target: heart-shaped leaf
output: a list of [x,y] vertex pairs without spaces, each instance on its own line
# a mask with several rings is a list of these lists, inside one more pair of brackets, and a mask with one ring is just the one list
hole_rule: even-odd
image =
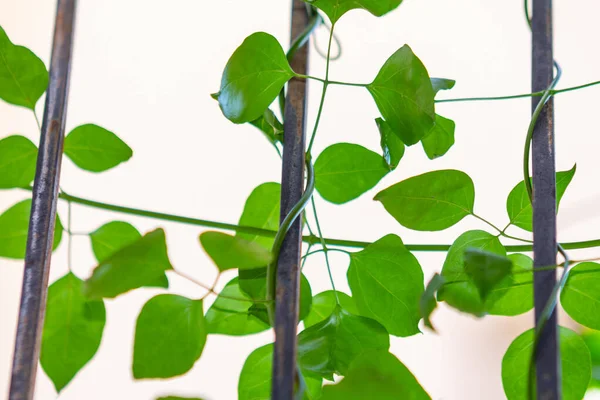
[[311,310],[304,320],[304,325],[306,329],[328,318],[332,314],[336,307],[336,298],[339,299],[340,304],[343,309],[348,312],[355,315],[359,315],[358,309],[353,299],[344,292],[330,290],[330,291],[321,292],[313,297]]
[[211,231],[200,234],[200,242],[202,246],[221,272],[231,269],[253,269],[270,263],[273,257],[271,253],[259,244],[249,241],[238,236],[231,236],[221,232]]
[[74,129],[66,136],[64,144],[64,152],[79,168],[93,172],[102,172],[110,169],[130,159],[133,154],[132,149],[115,134],[99,126],[92,124],[85,124]]
[[[279,229],[280,217],[280,209],[281,187],[279,183],[268,182],[262,184],[255,188],[247,199],[241,216],[239,220],[239,225],[253,227],[270,230],[275,232]],[[274,237],[269,237],[239,232],[236,236],[251,242],[255,242],[270,251],[274,242]]]
[[37,154],[37,147],[27,138],[17,135],[13,135],[0,140],[0,189],[17,188],[27,187],[33,181],[35,174]]
[[561,304],[565,310],[574,320],[583,325],[596,330],[600,330],[600,316],[597,311],[600,306],[600,264],[592,262],[585,262],[575,266],[571,271],[561,295]]
[[401,4],[402,0],[329,0],[304,0],[309,4],[323,11],[330,19],[333,25],[347,12],[354,9],[363,9],[378,17],[383,15],[397,8]]

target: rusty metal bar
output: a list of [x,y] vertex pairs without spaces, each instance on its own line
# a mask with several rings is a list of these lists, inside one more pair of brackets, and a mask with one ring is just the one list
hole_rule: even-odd
[[[553,100],[550,99],[539,116],[533,135],[532,151],[533,171],[533,203],[534,267],[542,267],[556,264],[557,249],[556,230],[556,190],[553,112]],[[533,0],[532,27],[532,91],[542,91],[550,87],[553,77],[552,0]],[[544,400],[559,400],[561,396],[561,382],[557,320],[556,310],[541,332],[535,361],[536,365],[537,399]],[[535,312],[536,326],[540,323],[540,316],[550,297],[556,282],[556,270],[535,272],[534,281]],[[532,97],[532,106],[534,111],[540,99]]]
[[48,280],[54,232],[65,124],[70,73],[76,0],[58,0],[50,68],[50,76],[42,125],[41,136],[32,196],[32,207],[28,234],[23,282],[14,354],[9,400],[33,400],[46,301]]
[[[301,254],[302,232],[301,218],[298,218],[291,227],[284,241],[279,254],[277,274],[275,325],[275,337],[273,367],[272,400],[292,400],[296,378],[296,342],[299,306],[300,260]],[[285,108],[281,206],[281,222],[301,197],[304,189],[306,112],[307,84],[306,80],[292,79],[288,85]],[[305,3],[301,0],[292,0],[291,42],[302,33],[308,25],[309,19]],[[297,51],[291,63],[293,70],[300,74],[307,74],[308,60],[308,44]]]

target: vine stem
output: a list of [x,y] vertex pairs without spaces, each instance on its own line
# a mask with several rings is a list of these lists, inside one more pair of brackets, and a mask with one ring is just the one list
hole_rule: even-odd
[[336,302],[339,306],[340,303],[338,295],[331,270],[328,253],[329,249],[324,241],[319,221],[315,202],[313,197],[311,200],[312,207],[318,233],[326,263],[327,270],[331,285],[335,296]]

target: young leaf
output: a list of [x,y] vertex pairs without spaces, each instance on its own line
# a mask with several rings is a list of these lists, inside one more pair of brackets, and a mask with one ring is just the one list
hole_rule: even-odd
[[332,24],[334,24],[347,12],[354,9],[363,9],[378,17],[382,16],[398,7],[401,4],[402,0],[390,0],[386,1],[376,0],[304,0],[309,4],[323,11],[329,18]]
[[[243,212],[239,220],[239,225],[253,227],[275,231],[279,230],[280,215],[281,184],[270,182],[264,183],[255,188],[247,199],[244,208]],[[274,237],[267,237],[244,233],[237,233],[236,236],[261,245],[266,249],[270,251],[274,242]]]
[[17,188],[26,187],[33,181],[35,174],[37,154],[37,147],[27,138],[17,135],[13,135],[0,140],[0,189]]
[[91,277],[85,283],[85,291],[87,296],[91,298],[113,298],[130,290],[155,284],[164,274],[168,270],[173,269],[168,258],[165,235],[163,229],[157,229],[147,234],[132,244],[121,249],[99,264],[94,270]]
[[366,87],[373,97],[380,112],[391,128],[402,140],[407,145],[412,145],[416,143],[433,128],[435,120],[434,93],[428,73],[421,61],[416,57],[408,45],[404,45],[388,59],[373,82]]
[[264,331],[270,328],[270,325],[254,315],[250,311],[254,303],[250,297],[240,290],[238,282],[238,278],[233,278],[225,287],[207,312],[206,317],[207,330],[209,334],[220,334],[236,336],[248,335]]
[[229,60],[223,73],[220,91],[217,95],[220,107],[226,118],[237,124],[253,121],[261,117],[270,104],[274,101],[287,81],[295,75],[290,66],[279,42],[272,36],[263,32],[257,32],[246,38],[240,47],[238,47]]
[[275,144],[282,141],[284,129],[283,125],[277,118],[271,109],[267,108],[261,117],[255,120],[250,122],[254,126],[263,132],[266,137],[270,143]]
[[83,295],[83,282],[70,272],[49,286],[46,312],[42,337],[40,363],[45,372],[52,381],[57,391],[60,392],[73,378],[95,355],[100,345],[106,320],[104,301],[90,301]]
[[[271,384],[273,349],[273,345],[269,344],[255,350],[249,355],[244,364],[239,378],[238,387],[238,400],[271,400]],[[322,379],[306,376],[304,378],[307,387],[304,394],[303,400],[316,400],[321,393]]]
[[184,374],[189,371],[200,357],[206,341],[207,333],[203,311],[203,300],[193,300],[177,295],[164,294],[156,296],[149,300],[142,309],[136,323],[133,360],[133,375],[135,379],[156,378],[168,378]]
[[92,124],[85,124],[74,129],[65,137],[64,146],[64,152],[79,168],[93,172],[102,172],[110,169],[130,159],[133,154],[132,149],[115,134],[99,126]]
[[444,90],[448,90],[452,89],[455,85],[456,81],[454,80],[442,78],[432,78],[430,79],[435,95],[437,95],[439,91]]
[[367,399],[388,400],[406,399],[415,400],[431,400],[430,396],[424,390],[411,372],[393,355],[384,351],[366,351],[351,364],[345,377],[341,382],[335,385],[326,385],[323,389],[321,400],[363,400]]
[[435,332],[435,329],[430,320],[430,316],[437,307],[437,301],[435,295],[439,291],[446,281],[444,277],[436,273],[434,275],[426,287],[424,292],[420,299],[419,306],[421,316],[424,321],[424,325],[430,329]]
[[358,197],[375,186],[389,171],[385,161],[380,155],[356,144],[339,143],[328,147],[320,154],[315,163],[315,187],[324,199],[336,204],[343,204]]
[[372,319],[353,315],[344,310],[338,305],[327,319],[301,332],[298,338],[298,363],[305,374],[327,379],[333,382],[333,374],[344,375],[352,361],[363,352],[367,350],[388,350],[390,345],[388,333],[382,325]]
[[380,201],[388,212],[402,225],[410,229],[422,231],[436,231],[443,230],[452,226],[468,215],[473,213],[474,199],[474,187],[473,182],[469,176],[463,172],[455,170],[440,170],[413,177],[392,186],[380,192],[375,196],[375,200]]
[[[322,292],[313,297],[312,306],[309,313],[304,320],[305,329],[311,327],[328,318],[333,312],[336,306],[336,292],[332,290],[328,291]],[[339,300],[341,307],[348,312],[355,315],[359,315],[358,309],[353,299],[344,292],[337,291],[337,297]]]
[[464,255],[464,266],[465,272],[471,279],[476,286],[483,302],[487,300],[489,293],[500,284],[505,281],[510,282],[509,276],[512,269],[512,261],[507,257],[475,248],[466,248]]
[[[584,341],[578,334],[567,328],[559,327],[560,359],[562,381],[562,400],[579,400],[583,399],[590,380],[592,371],[590,353]],[[529,369],[532,356],[534,336],[534,330],[532,329],[523,333],[512,342],[505,354],[502,361],[502,383],[508,400],[526,400],[530,399],[528,388]]]
[[398,135],[394,133],[385,120],[377,117],[376,122],[381,137],[380,144],[383,152],[383,156],[390,170],[394,170],[398,165],[405,152],[405,146]]
[[403,337],[410,336],[420,332],[418,328],[418,322],[420,318],[419,305],[419,300],[424,290],[423,272],[418,261],[404,246],[400,238],[395,235],[387,235],[359,252],[353,253],[347,275],[350,288],[361,315],[375,319],[383,325],[391,335]]
[[213,231],[208,231],[200,234],[200,242],[203,248],[221,272],[231,269],[251,269],[266,265],[272,260],[272,256],[270,252],[258,244],[246,240],[236,236],[231,236],[224,233]]
[[579,323],[585,326],[596,330],[600,330],[600,315],[598,311],[600,308],[600,264],[592,262],[584,262],[575,266],[571,271],[561,295],[561,304],[570,317]]
[[487,312],[492,315],[513,316],[527,312],[533,308],[533,261],[530,257],[520,254],[512,254],[507,257],[512,261],[513,265],[512,274],[509,275],[509,279],[501,282],[492,289],[489,294],[486,303]]
[[[24,200],[14,205],[4,212],[0,217],[0,257],[15,259],[25,259],[26,247],[32,201],[30,200]],[[60,219],[57,214],[55,226],[53,249],[56,249],[61,241],[63,229]]]
[[[532,233],[533,228],[532,226],[533,212],[524,181],[522,181],[511,190],[507,200],[507,212],[510,219],[510,223]],[[557,172],[556,177],[556,187],[557,211],[561,200],[576,171],[576,164],[573,168],[567,171]]]
[[455,141],[454,135],[455,133],[455,122],[436,114],[435,125],[421,140],[423,148],[429,159],[432,160],[440,157],[446,154],[450,148],[454,145]]
[[506,256],[506,250],[497,237],[487,232],[479,230],[475,230],[466,232],[457,238],[449,250],[444,263],[442,271],[442,276],[446,279],[446,283],[438,292],[438,301],[444,301],[451,306],[461,311],[473,314],[477,316],[482,316],[486,311],[485,305],[481,299],[479,291],[476,284],[471,280],[465,269],[465,264],[464,253],[467,248],[473,248],[487,251],[502,256]]
[[35,54],[25,47],[14,45],[10,40],[4,30],[0,26],[0,99],[14,105],[21,106],[34,110],[35,105],[48,86],[48,73],[44,64]]

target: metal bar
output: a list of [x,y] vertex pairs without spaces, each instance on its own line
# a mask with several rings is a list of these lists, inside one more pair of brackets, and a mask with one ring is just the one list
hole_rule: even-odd
[[[532,151],[533,171],[533,203],[534,267],[540,267],[556,264],[557,249],[556,230],[556,191],[553,113],[553,99],[549,100],[538,119],[533,135]],[[534,0],[532,18],[532,91],[542,91],[549,87],[553,79],[552,0]],[[536,364],[537,400],[559,400],[561,396],[561,382],[557,320],[555,311],[542,331],[536,356]],[[537,327],[541,313],[549,299],[556,281],[556,270],[537,272],[534,278],[535,316]],[[531,106],[535,109],[540,99],[533,97]]]
[[56,207],[58,196],[61,160],[63,151],[63,141],[70,73],[76,0],[58,0],[50,68],[50,77],[45,106],[32,198],[32,207],[28,234],[23,282],[9,396],[9,400],[33,400],[47,294],[47,289],[56,215]]
[[[296,341],[299,307],[300,257],[301,257],[302,229],[301,218],[298,218],[292,226],[284,241],[279,254],[277,274],[275,325],[275,338],[273,367],[272,400],[292,400],[296,379]],[[285,109],[281,204],[281,221],[300,199],[304,189],[306,109],[307,89],[306,80],[292,79],[288,85]],[[303,32],[309,22],[306,5],[302,0],[292,0],[291,42]],[[307,74],[308,60],[308,44],[297,51],[291,63],[292,69],[299,74]]]

